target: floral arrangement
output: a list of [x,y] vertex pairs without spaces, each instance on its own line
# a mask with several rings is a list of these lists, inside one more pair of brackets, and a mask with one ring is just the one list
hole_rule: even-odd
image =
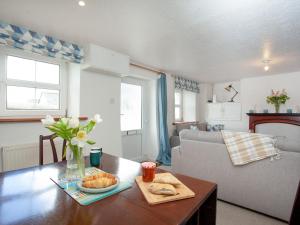
[[284,88],[281,92],[279,91],[274,91],[272,88],[271,93],[271,95],[269,96],[267,96],[266,100],[268,104],[273,104],[275,107],[276,114],[277,112],[278,114],[280,107],[281,104],[285,104],[287,100],[291,99],[290,98],[287,94],[286,90]]
[[102,122],[101,116],[97,113],[87,124],[81,125],[78,118],[74,117],[70,118],[61,118],[56,122],[53,117],[49,115],[46,116],[46,118],[41,120],[42,124],[49,130],[54,133],[57,137],[61,137],[62,139],[66,140],[67,144],[63,151],[63,155],[66,156],[68,147],[71,151],[71,158],[74,159],[74,163],[78,166],[82,176],[84,175],[84,166],[83,151],[83,147],[87,144],[92,146],[96,142],[88,138],[88,134],[93,130],[96,124]]

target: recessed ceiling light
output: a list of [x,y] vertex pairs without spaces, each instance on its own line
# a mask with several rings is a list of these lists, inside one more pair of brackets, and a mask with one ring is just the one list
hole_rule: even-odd
[[81,0],[82,1],[78,1],[78,5],[83,7],[84,5],[85,7],[85,2]]
[[264,59],[265,60],[262,60],[263,65],[264,63],[264,69],[265,71],[269,71],[270,67],[270,64],[271,60],[269,59]]
[[264,65],[264,70],[267,71],[269,70],[269,66],[267,64],[265,67]]

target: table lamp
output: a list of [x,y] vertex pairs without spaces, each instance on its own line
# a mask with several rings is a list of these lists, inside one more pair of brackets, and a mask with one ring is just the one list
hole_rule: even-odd
[[233,91],[234,89],[235,93],[229,102],[234,102],[234,99],[238,93],[238,92],[232,85],[231,83],[230,85],[229,85],[223,89],[227,90],[225,91],[231,92],[232,89]]

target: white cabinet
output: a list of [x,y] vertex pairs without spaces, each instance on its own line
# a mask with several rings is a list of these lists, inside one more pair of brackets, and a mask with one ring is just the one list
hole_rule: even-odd
[[85,62],[83,66],[82,64],[82,69],[85,70],[93,72],[97,72],[114,75],[120,76],[124,76],[129,73],[129,56],[107,49],[103,47],[92,44],[89,44],[86,50]]
[[210,121],[236,121],[241,120],[241,104],[239,103],[225,102],[227,103],[208,103],[207,112],[207,120]]

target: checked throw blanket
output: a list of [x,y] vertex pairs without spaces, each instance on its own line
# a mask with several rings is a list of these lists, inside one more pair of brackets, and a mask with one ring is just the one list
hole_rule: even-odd
[[261,134],[256,133],[238,132],[226,131],[222,131],[222,135],[228,151],[233,164],[236,165],[243,165],[255,161],[274,156],[278,154],[278,150],[274,146],[275,140],[272,136]]

